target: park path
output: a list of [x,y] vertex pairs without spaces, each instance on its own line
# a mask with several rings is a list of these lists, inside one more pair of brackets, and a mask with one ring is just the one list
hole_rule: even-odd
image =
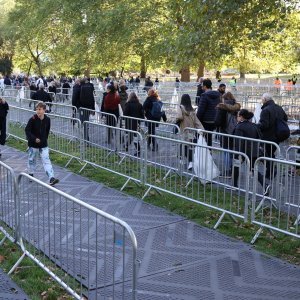
[[[100,183],[95,182],[60,167],[54,166],[55,172],[60,181],[56,188],[63,191],[88,203],[127,222],[132,228],[137,236],[138,248],[138,258],[141,262],[138,271],[138,299],[145,300],[165,300],[169,299],[186,300],[216,299],[233,300],[260,299],[264,300],[285,299],[300,299],[300,268],[277,259],[258,252],[249,245],[230,238],[213,230],[202,227],[182,217],[146,203],[141,200],[107,187]],[[2,161],[13,168],[16,173],[26,171],[27,154],[6,146],[2,153]],[[40,163],[36,177],[43,181],[47,180]],[[101,297],[102,289],[94,290],[95,294]],[[118,284],[115,291],[118,296]],[[90,299],[94,298],[90,293]]]

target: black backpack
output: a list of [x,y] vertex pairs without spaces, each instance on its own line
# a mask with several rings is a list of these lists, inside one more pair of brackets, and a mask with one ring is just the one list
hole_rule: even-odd
[[287,124],[283,119],[279,119],[277,118],[275,122],[275,135],[278,143],[282,142],[289,138],[290,136],[290,130]]
[[159,120],[160,120],[163,114],[163,110],[162,109],[163,103],[160,101],[153,101],[152,105],[151,114],[154,119]]

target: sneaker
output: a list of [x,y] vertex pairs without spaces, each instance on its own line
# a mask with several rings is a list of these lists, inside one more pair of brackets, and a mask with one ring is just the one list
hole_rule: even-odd
[[56,178],[52,177],[50,180],[50,183],[48,183],[52,186],[53,186],[59,182],[60,181]]
[[188,166],[188,170],[192,170],[193,168],[193,162],[189,162]]
[[269,196],[271,188],[271,185],[269,184],[268,183],[265,187],[265,189],[263,195],[264,196]]

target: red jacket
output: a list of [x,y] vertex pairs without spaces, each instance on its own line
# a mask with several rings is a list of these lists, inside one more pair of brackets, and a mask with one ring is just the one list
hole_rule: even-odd
[[118,104],[120,104],[120,95],[119,97],[118,93],[109,93],[105,96],[104,101],[104,110],[106,111],[110,111],[117,110],[118,108]]

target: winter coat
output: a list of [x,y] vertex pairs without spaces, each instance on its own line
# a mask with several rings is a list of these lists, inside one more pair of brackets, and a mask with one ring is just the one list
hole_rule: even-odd
[[79,107],[85,108],[88,109],[95,110],[95,105],[94,92],[94,88],[93,84],[87,82],[83,84],[82,83],[81,87],[79,103]]
[[[180,126],[179,124],[181,134],[182,133],[184,133],[184,129],[187,127],[198,129],[204,129],[203,126],[197,117],[195,111],[187,111],[183,105],[180,105],[179,109],[178,109],[176,118],[176,122],[180,122]],[[184,140],[188,141],[192,141],[194,136],[194,134],[190,135],[187,131],[184,135]]]
[[104,108],[105,112],[113,111],[118,110],[118,106],[120,103],[120,95],[119,97],[118,93],[114,93],[108,92],[104,99]]
[[[144,110],[142,104],[138,103],[140,102],[132,101],[130,101],[125,103],[125,107],[123,112],[124,114],[124,116],[126,116],[139,119],[144,119]],[[139,121],[134,119],[126,118],[125,121],[125,128],[128,129],[135,131],[137,131],[138,127]]]
[[[234,130],[233,135],[238,136],[255,139],[260,139],[261,134],[257,125],[249,121],[245,120],[246,121],[239,122],[236,126]],[[235,139],[233,145],[233,150],[244,153],[251,159],[251,158],[255,158],[259,157],[259,142],[255,142],[241,139]]]
[[276,119],[287,121],[288,119],[286,114],[282,107],[276,104],[273,100],[269,100],[263,104],[262,109],[260,116],[260,120],[258,124],[259,129],[260,128],[262,135],[262,139],[275,142],[277,143],[278,142],[276,136],[276,129],[275,122],[276,124]]
[[127,94],[126,90],[121,90],[119,93],[120,99],[120,103],[123,111],[124,113],[125,105],[126,103],[128,98],[128,94]]
[[217,91],[207,90],[209,91],[204,92],[200,97],[197,113],[197,115],[198,119],[202,122],[214,124],[216,113],[216,107],[221,101],[221,94]]
[[78,109],[80,106],[80,100],[81,86],[79,84],[75,84],[73,87],[72,100],[72,105],[76,107]]
[[[143,105],[143,110],[144,108],[146,118],[149,120],[151,120],[159,122],[161,119],[162,118],[157,119],[152,116],[151,112],[153,104],[153,102],[157,101],[161,101],[157,98],[152,96],[148,97],[147,97]],[[162,117],[165,122],[167,119],[165,114],[163,111]]]
[[52,98],[51,97],[47,92],[42,89],[37,90],[32,96],[33,101],[34,100],[38,100],[44,102],[52,102]]
[[8,104],[5,100],[4,104],[0,99],[1,103],[0,101],[0,117],[1,119],[5,119],[7,115],[9,109],[9,105]]
[[[51,123],[50,122],[50,118],[46,115],[44,115],[44,119],[42,121],[35,113],[29,120],[27,124],[25,129],[26,137],[28,141],[28,145],[29,147],[38,148],[43,148],[48,146],[47,140],[49,135]],[[39,138],[41,142],[37,143],[35,142],[36,138]]]

